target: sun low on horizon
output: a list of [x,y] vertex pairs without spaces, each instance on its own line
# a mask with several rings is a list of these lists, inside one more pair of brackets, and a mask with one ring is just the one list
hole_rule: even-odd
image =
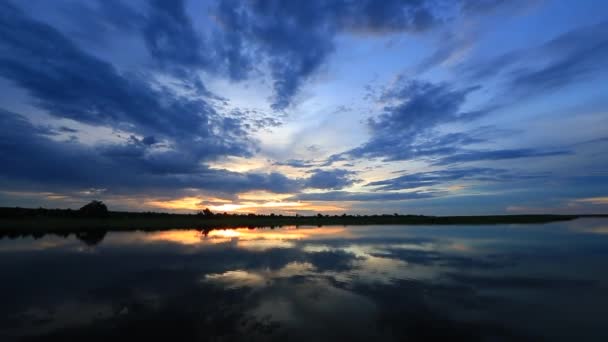
[[112,210],[190,213],[208,208],[214,212],[278,214],[378,214],[475,215],[547,213],[566,214],[608,213],[608,2],[555,0],[515,1],[480,0],[356,1],[332,0],[288,1],[271,0],[27,1],[0,0],[0,207],[78,208],[91,200],[102,200]]

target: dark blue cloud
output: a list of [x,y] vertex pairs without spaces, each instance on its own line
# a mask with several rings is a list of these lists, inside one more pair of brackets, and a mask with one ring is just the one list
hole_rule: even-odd
[[558,150],[548,151],[527,148],[523,149],[507,149],[484,151],[464,151],[454,154],[442,157],[433,163],[436,165],[444,165],[456,163],[482,161],[503,160],[525,158],[544,157],[565,155],[572,154],[572,152],[567,150]]
[[377,187],[376,190],[402,190],[413,189],[421,187],[430,187],[438,185],[446,185],[451,182],[458,181],[472,181],[497,182],[502,182],[520,180],[527,180],[540,178],[548,176],[545,174],[528,174],[526,173],[518,174],[512,171],[501,169],[473,167],[473,168],[450,169],[427,172],[423,172],[408,174],[395,178],[372,182],[365,185]]
[[[112,40],[105,35],[126,34],[140,35],[152,58],[162,69],[171,73],[199,91],[206,91],[193,69],[229,76],[233,81],[246,79],[262,68],[268,68],[275,92],[273,108],[282,110],[289,106],[302,84],[322,66],[335,48],[334,39],[337,34],[382,34],[406,32],[413,33],[428,31],[442,24],[458,13],[485,12],[489,9],[504,7],[502,2],[491,1],[473,5],[468,1],[449,2],[425,0],[350,1],[346,0],[280,1],[235,1],[231,0],[212,2],[209,15],[203,17],[204,25],[194,25],[193,20],[188,14],[183,0],[172,1],[152,0],[139,7],[120,1],[99,1],[97,6],[77,4],[64,5],[63,15],[76,23],[76,27],[90,37],[101,40]],[[450,11],[446,14],[446,8],[462,8],[463,11]],[[205,32],[196,31],[204,26]]]
[[[256,1],[246,2],[229,1],[221,2],[217,10],[218,19],[223,27],[225,36],[222,45],[227,47],[227,57],[231,69],[241,70],[241,65],[250,66],[252,55],[268,63],[275,91],[275,95],[273,107],[278,110],[284,109],[289,105],[304,81],[316,72],[334,49],[334,36],[340,32],[363,33],[416,32],[428,30],[439,20],[432,10],[432,6],[426,1],[407,1],[401,0],[373,1],[369,0],[357,1],[334,0],[330,1]],[[242,75],[241,71],[231,73]],[[239,32],[237,36],[231,32]]]
[[310,171],[311,175],[305,182],[305,186],[309,188],[324,189],[331,189],[335,190],[350,186],[357,181],[353,177],[355,173],[351,171],[343,169],[333,169],[329,170],[315,169]]
[[190,19],[186,14],[183,0],[170,1],[156,0],[149,0],[149,16],[145,24],[144,31],[145,42],[149,50],[154,57],[160,61],[185,66],[198,66],[203,65],[207,62],[202,54],[201,39],[191,24]]
[[290,159],[283,162],[275,162],[274,165],[284,166],[288,166],[296,168],[307,168],[319,166],[319,163],[312,160],[292,159]]
[[384,91],[380,98],[385,105],[381,114],[374,118],[369,119],[368,123],[372,136],[369,141],[358,147],[342,154],[342,156],[348,156],[356,158],[381,158],[385,160],[406,160],[419,157],[448,154],[455,151],[456,147],[480,142],[480,139],[461,133],[455,133],[439,136],[433,134],[433,129],[442,124],[453,122],[470,120],[484,114],[484,112],[467,112],[460,110],[466,100],[467,95],[478,88],[455,89],[447,84],[435,84],[419,81],[411,81],[401,77],[394,87]]
[[199,158],[204,159],[226,154],[249,155],[251,148],[247,135],[237,120],[220,117],[209,103],[199,97],[195,98],[185,97],[153,84],[151,80],[134,74],[122,75],[110,64],[92,56],[79,49],[73,42],[51,26],[32,19],[6,1],[0,5],[0,50],[0,75],[27,91],[36,105],[53,115],[95,125],[104,125],[128,130],[142,135],[168,139],[179,147],[186,148]]
[[315,201],[397,201],[432,198],[440,194],[439,192],[410,192],[406,193],[392,192],[359,192],[337,191],[328,191],[330,192],[318,193],[305,193],[299,194],[291,198],[292,200]]
[[302,84],[320,68],[334,49],[334,38],[339,32],[377,34],[401,32],[418,32],[430,29],[440,21],[430,1],[391,0],[378,2],[369,0],[352,2],[343,0],[291,2],[287,1],[235,1],[231,0],[212,2],[209,17],[204,17],[207,32],[198,32],[185,10],[184,1],[163,1],[151,0],[142,8],[134,8],[120,1],[103,2],[95,9],[83,5],[81,11],[87,13],[91,20],[90,25],[77,18],[71,20],[80,21],[79,27],[90,27],[88,35],[99,36],[103,32],[116,34],[104,28],[111,27],[116,31],[141,34],[150,55],[164,69],[199,86],[196,79],[188,70],[192,68],[229,76],[233,81],[246,79],[264,65],[270,72],[274,90],[273,109],[282,110],[289,106]]
[[167,151],[156,151],[144,143],[133,143],[88,146],[76,143],[52,140],[45,130],[33,125],[25,117],[6,111],[0,111],[0,162],[3,166],[0,170],[0,183],[3,189],[23,190],[25,188],[40,189],[79,190],[90,188],[101,188],[108,189],[108,193],[119,193],[133,195],[141,193],[148,194],[178,194],[184,189],[197,189],[227,194],[255,190],[265,190],[275,192],[294,192],[300,188],[300,181],[291,179],[279,173],[240,173],[208,168],[199,162],[197,158],[187,152]]
[[380,158],[386,161],[394,161],[418,159],[424,159],[435,165],[447,165],[457,163],[554,156],[570,154],[570,150],[541,150],[530,148],[486,150],[474,150],[467,146],[490,141],[492,137],[487,134],[497,130],[487,127],[467,132],[438,133],[436,129],[444,124],[474,120],[493,111],[499,107],[488,107],[482,110],[462,111],[468,95],[480,87],[471,87],[463,89],[455,89],[447,84],[435,84],[419,81],[409,81],[401,77],[394,86],[383,92],[379,99],[385,105],[381,114],[368,120],[368,126],[372,134],[367,142],[353,149],[330,157],[326,162],[331,163],[349,158]]
[[60,126],[58,130],[62,133],[77,133],[78,131],[78,130],[68,127],[64,126]]

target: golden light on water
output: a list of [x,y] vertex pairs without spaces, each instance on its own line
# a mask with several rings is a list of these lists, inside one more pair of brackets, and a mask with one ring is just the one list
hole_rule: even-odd
[[200,244],[204,236],[201,231],[191,230],[172,230],[168,231],[163,231],[151,233],[146,235],[145,239],[148,241],[164,241],[177,243],[181,244],[188,245]]
[[162,241],[176,243],[186,245],[195,245],[207,243],[218,243],[235,242],[238,246],[246,248],[260,249],[278,247],[287,247],[292,246],[287,242],[308,239],[315,237],[332,238],[332,237],[339,238],[349,237],[352,233],[343,227],[313,227],[307,228],[284,227],[280,229],[274,230],[264,228],[260,229],[239,228],[229,229],[218,229],[212,230],[205,236],[202,231],[192,230],[175,230],[155,232],[146,234],[144,240],[150,242],[158,242]]
[[350,232],[343,227],[337,227],[329,226],[327,227],[314,227],[306,228],[284,227],[276,230],[266,229],[250,229],[246,228],[228,229],[221,229],[213,230],[208,233],[208,239],[235,238],[246,241],[253,240],[295,240],[306,239],[319,236],[331,236],[344,237],[348,236]]

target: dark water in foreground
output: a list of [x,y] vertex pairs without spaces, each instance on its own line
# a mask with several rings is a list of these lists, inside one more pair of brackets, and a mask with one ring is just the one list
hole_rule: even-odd
[[536,225],[458,226],[341,226],[262,229],[213,230],[208,236],[194,230],[177,230],[149,233],[140,232],[114,233],[96,237],[66,238],[48,235],[39,239],[28,238],[0,240],[0,341],[20,340],[104,341],[113,340],[264,340],[319,341],[434,340],[459,341],[552,340],[608,341],[608,219],[582,219],[575,221]]

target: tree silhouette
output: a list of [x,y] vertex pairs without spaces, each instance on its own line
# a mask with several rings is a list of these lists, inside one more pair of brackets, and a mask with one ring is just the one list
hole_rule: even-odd
[[92,217],[100,217],[107,216],[108,214],[108,208],[102,201],[94,200],[80,208],[79,211],[82,215]]

